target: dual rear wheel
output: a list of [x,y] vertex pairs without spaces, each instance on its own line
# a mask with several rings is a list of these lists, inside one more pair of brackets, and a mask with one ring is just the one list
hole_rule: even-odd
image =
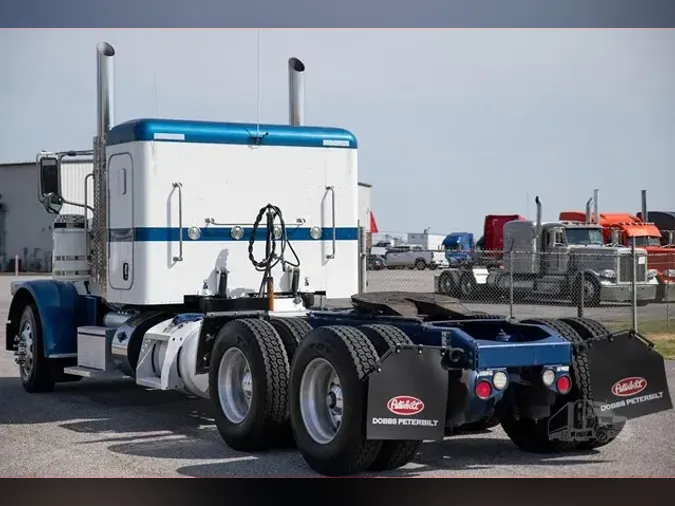
[[304,320],[293,318],[279,318],[270,322],[254,319],[233,320],[223,326],[216,339],[212,353],[209,375],[211,398],[215,408],[215,421],[221,436],[231,448],[241,451],[257,451],[287,445],[292,438],[310,467],[321,474],[334,476],[369,471],[380,471],[398,468],[412,461],[422,441],[383,441],[366,439],[367,375],[375,368],[379,358],[392,347],[411,343],[408,337],[397,328],[384,325],[366,325],[361,327],[329,326],[314,329]]

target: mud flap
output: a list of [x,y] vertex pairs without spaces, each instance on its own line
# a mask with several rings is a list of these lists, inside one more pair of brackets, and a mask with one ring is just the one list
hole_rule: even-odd
[[588,359],[593,401],[593,411],[599,419],[612,419],[615,423],[673,409],[667,381],[664,359],[646,340],[631,331],[624,331],[611,336],[590,340],[586,352]]
[[441,349],[422,349],[416,348],[403,348],[383,356],[379,370],[372,372],[368,378],[367,424],[367,439],[388,440],[443,440],[448,394],[449,373],[441,364],[442,358]]

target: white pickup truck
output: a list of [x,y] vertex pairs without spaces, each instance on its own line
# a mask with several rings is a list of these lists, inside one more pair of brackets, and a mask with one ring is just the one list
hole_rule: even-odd
[[440,268],[447,268],[449,265],[443,250],[427,250],[418,245],[399,245],[394,247],[389,248],[383,258],[384,266],[389,269],[402,268],[414,268],[419,270],[423,270],[428,268],[432,270]]

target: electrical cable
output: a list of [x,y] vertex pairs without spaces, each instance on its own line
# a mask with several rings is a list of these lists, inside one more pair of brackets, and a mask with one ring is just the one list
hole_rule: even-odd
[[[249,259],[256,270],[264,273],[258,295],[262,297],[264,288],[272,270],[275,266],[281,263],[284,268],[288,265],[294,268],[300,268],[300,260],[292,245],[288,239],[286,226],[281,209],[271,204],[268,204],[261,208],[254,222],[249,241],[248,254],[249,252]],[[268,218],[266,228],[266,256],[260,261],[256,260],[253,251],[257,231],[263,218],[267,214]],[[285,259],[285,253],[287,246],[293,254],[297,263],[290,262]],[[277,239],[274,232],[274,222],[278,218],[281,231],[281,236]],[[276,250],[278,241],[281,244],[278,256]]]

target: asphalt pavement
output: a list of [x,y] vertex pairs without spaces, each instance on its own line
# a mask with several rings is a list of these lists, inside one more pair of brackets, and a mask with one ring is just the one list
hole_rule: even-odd
[[[297,451],[288,450],[257,454],[234,452],[223,443],[214,427],[209,401],[187,398],[179,393],[151,391],[135,385],[132,380],[108,381],[83,380],[77,383],[58,385],[55,392],[47,394],[28,394],[22,389],[12,354],[4,351],[4,324],[0,332],[0,476],[136,477],[140,476],[185,477],[242,476],[314,476]],[[381,475],[421,477],[467,476],[675,476],[675,439],[672,435],[675,424],[675,411],[671,411],[631,421],[613,443],[599,450],[562,456],[529,454],[517,449],[499,428],[475,434],[450,437],[441,442],[424,444],[416,460],[401,469]],[[8,276],[0,276],[0,315],[3,320],[9,305]],[[675,362],[669,361],[667,367],[671,396],[675,397]]]

